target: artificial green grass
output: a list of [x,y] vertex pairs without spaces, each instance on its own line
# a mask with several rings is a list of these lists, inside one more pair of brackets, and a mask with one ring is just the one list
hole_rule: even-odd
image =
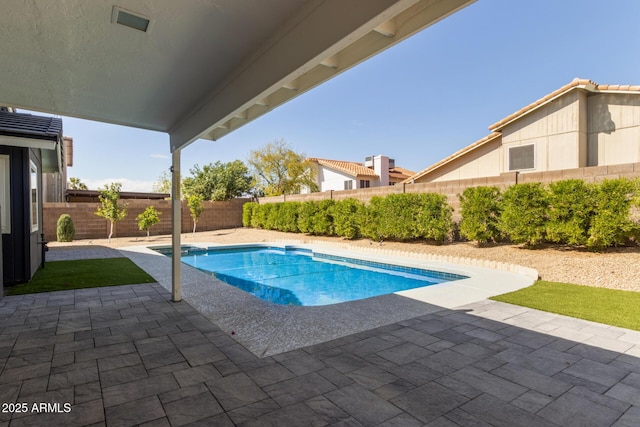
[[563,283],[551,282],[539,280],[530,287],[491,298],[493,300],[509,303],[596,322],[640,331],[640,292],[616,290]]
[[30,282],[5,289],[7,295],[27,294],[65,290],[130,284],[151,283],[156,281],[128,258],[108,258],[104,259],[97,259],[47,262],[44,269],[39,269]]

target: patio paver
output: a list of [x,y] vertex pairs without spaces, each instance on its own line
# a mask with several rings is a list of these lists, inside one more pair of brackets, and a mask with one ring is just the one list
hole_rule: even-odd
[[[574,425],[617,426],[637,425],[640,420],[640,363],[635,332],[607,327],[492,301],[483,301],[453,310],[446,309],[319,344],[260,359],[185,302],[171,303],[169,291],[157,283],[6,297],[0,301],[0,403],[27,403],[27,413],[12,412],[7,404],[0,416],[0,426],[58,425],[77,426],[100,424],[111,426],[149,425],[284,425],[291,426],[356,425],[446,425],[563,426]],[[558,326],[541,332],[538,326],[551,322]],[[65,414],[63,404],[70,403],[71,411]],[[626,336],[619,346],[611,345]]]

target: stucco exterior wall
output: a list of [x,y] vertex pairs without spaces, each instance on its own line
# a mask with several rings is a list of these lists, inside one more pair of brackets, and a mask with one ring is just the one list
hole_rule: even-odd
[[587,115],[588,119],[587,130],[588,166],[605,166],[640,161],[640,98],[637,94],[611,93],[589,95],[587,106]]
[[423,177],[415,182],[446,181],[483,177],[499,176],[504,167],[501,145],[501,138],[496,139],[462,157],[455,160],[430,174]]
[[355,178],[346,174],[336,171],[322,167],[319,167],[318,173],[319,191],[338,190],[344,190],[344,182],[348,180],[352,181],[352,187],[353,189],[357,188],[357,184]]
[[581,137],[580,126],[581,111],[584,115],[584,108],[580,109],[580,101],[585,99],[584,94],[579,91],[573,91],[532,112],[511,124],[507,125],[502,131],[504,172],[509,172],[509,148],[533,143],[535,147],[535,164],[533,169],[520,170],[521,173],[538,172],[582,167],[580,159],[586,156],[580,152],[581,138],[583,142],[582,147],[585,148],[583,132]]

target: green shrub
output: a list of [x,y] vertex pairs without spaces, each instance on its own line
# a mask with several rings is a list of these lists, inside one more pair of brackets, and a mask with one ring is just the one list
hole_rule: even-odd
[[262,228],[269,230],[277,230],[277,219],[281,205],[281,203],[269,203],[264,205],[263,204],[264,216],[264,222]]
[[361,216],[361,235],[376,240],[392,239],[399,240],[410,240],[422,238],[442,242],[451,235],[453,228],[453,222],[451,218],[452,208],[446,203],[446,197],[438,194],[425,194],[408,193],[404,194],[392,194],[386,197],[373,197]]
[[594,212],[594,191],[593,186],[587,184],[583,181],[575,179],[555,182],[549,185],[549,204],[547,234],[547,239],[553,242],[572,245],[585,245],[589,237],[589,230]]
[[299,229],[297,224],[299,207],[300,203],[296,202],[286,202],[281,204],[277,212],[276,229],[280,231],[298,233]]
[[258,204],[254,207],[251,219],[251,226],[254,228],[266,228],[267,218],[272,208],[272,204],[268,203],[263,204]]
[[595,213],[592,219],[586,246],[597,249],[624,244],[630,238],[637,238],[640,233],[640,225],[631,220],[630,211],[632,205],[638,196],[637,191],[637,183],[624,178],[606,180],[596,187],[595,194]]
[[379,196],[374,196],[369,200],[369,204],[365,206],[361,215],[360,223],[360,232],[363,237],[369,238],[375,241],[379,241],[383,239],[380,233],[380,223],[383,216],[383,208],[384,198]]
[[75,230],[72,218],[69,214],[62,214],[59,218],[57,222],[57,242],[72,242],[75,236]]
[[379,233],[383,239],[411,240],[421,237],[417,225],[416,221],[421,209],[420,194],[412,193],[406,194],[391,194],[385,197],[381,205],[382,209],[379,226],[380,228]]
[[480,245],[490,241],[494,242],[500,239],[501,235],[498,225],[501,212],[501,195],[500,190],[496,187],[491,187],[482,186],[478,187],[470,187],[464,190],[462,194],[458,195],[460,203],[461,220],[459,226],[460,235],[469,240],[477,242]]
[[244,227],[252,227],[251,223],[252,217],[254,213],[254,209],[259,205],[255,202],[248,202],[243,205],[242,222]]
[[454,226],[452,218],[452,208],[447,202],[446,196],[434,193],[419,194],[418,203],[418,207],[419,211],[415,221],[416,235],[429,240],[433,240],[440,244],[451,236]]
[[503,194],[503,207],[498,224],[499,230],[506,234],[515,243],[524,243],[531,246],[544,242],[546,234],[548,211],[548,192],[542,184],[538,183],[526,183],[510,186]]
[[327,200],[323,200],[318,203],[316,211],[312,217],[312,227],[311,234],[318,235],[334,235],[334,228],[332,211],[335,201],[329,199]]
[[343,237],[349,239],[354,239],[360,236],[360,230],[361,216],[363,215],[364,207],[364,203],[352,198],[348,198],[337,202],[333,205],[333,215],[334,231],[337,236]]
[[315,214],[318,209],[318,203],[313,201],[308,201],[300,203],[298,210],[298,228],[301,233],[305,233],[310,234],[313,232],[313,218]]

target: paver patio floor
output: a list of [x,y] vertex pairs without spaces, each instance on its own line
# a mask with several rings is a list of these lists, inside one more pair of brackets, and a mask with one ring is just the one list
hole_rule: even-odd
[[[356,426],[453,426],[457,425],[534,426],[640,426],[640,333],[485,300],[456,310],[446,310],[271,357],[258,358],[188,304],[171,302],[169,292],[157,283],[6,297],[0,303],[0,426],[85,425],[127,426],[131,425]],[[15,412],[19,408],[11,403],[26,403],[26,412]],[[60,404],[47,407],[32,406],[45,402]]]

